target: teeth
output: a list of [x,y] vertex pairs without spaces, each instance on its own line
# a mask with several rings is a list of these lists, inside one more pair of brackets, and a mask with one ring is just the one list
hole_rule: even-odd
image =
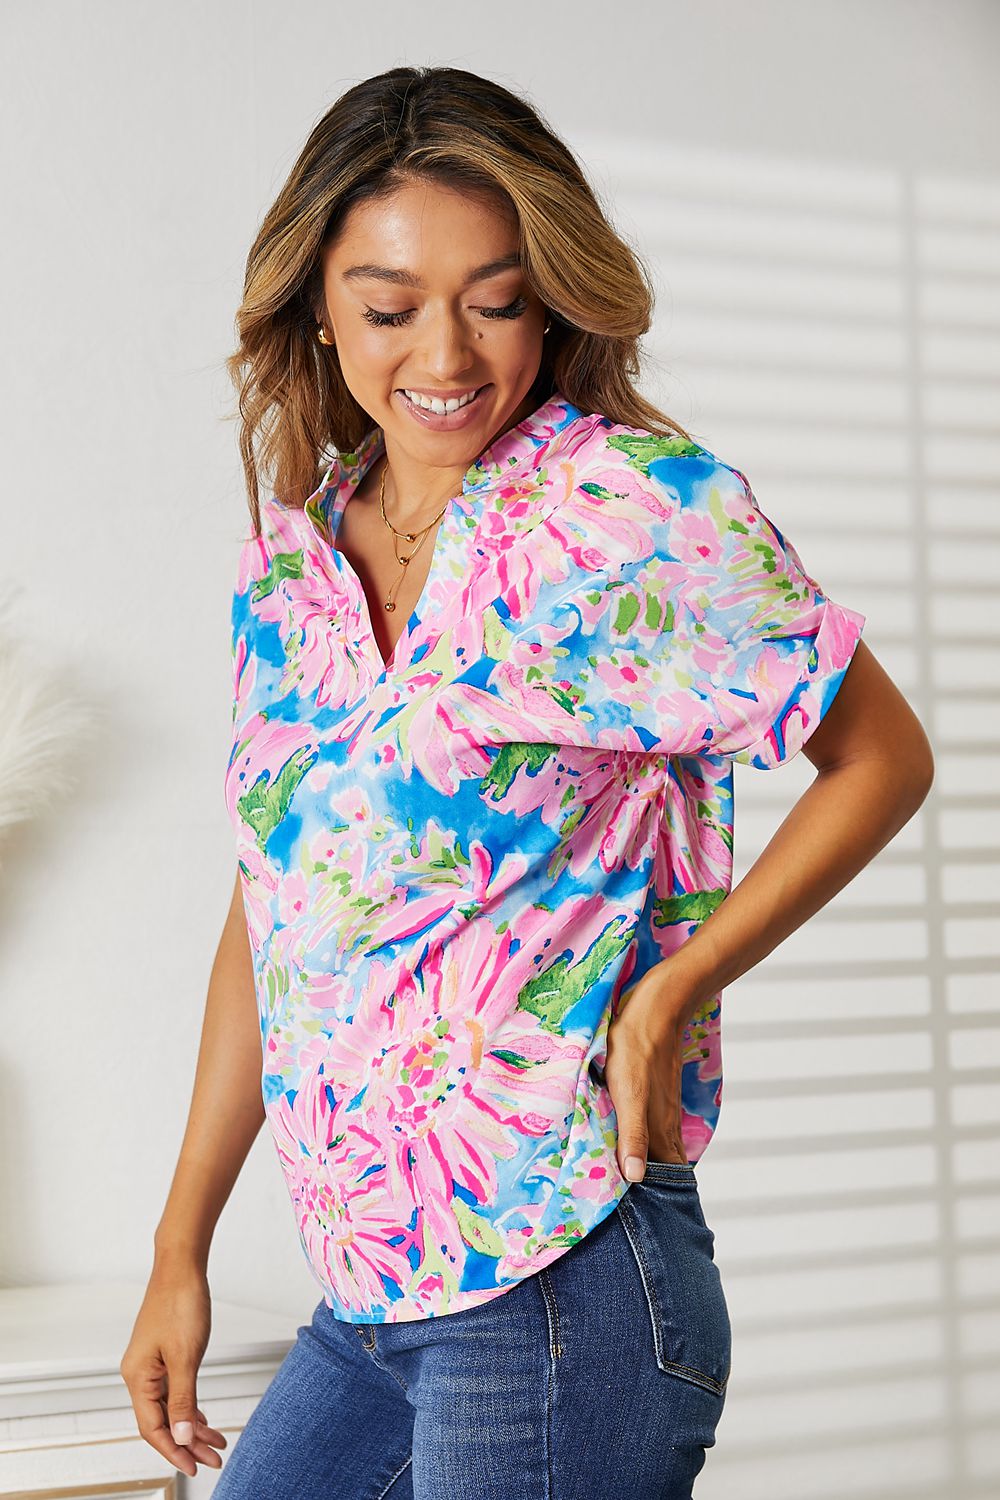
[[478,391],[474,390],[459,398],[452,398],[446,401],[436,398],[430,398],[408,389],[404,388],[404,392],[412,402],[426,410],[439,414],[443,414],[454,411],[467,404],[475,397]]

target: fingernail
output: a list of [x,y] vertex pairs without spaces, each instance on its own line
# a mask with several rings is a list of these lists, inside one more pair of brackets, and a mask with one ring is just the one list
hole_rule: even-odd
[[180,1421],[172,1426],[171,1431],[175,1442],[181,1445],[187,1445],[193,1440],[193,1424],[189,1421]]
[[633,1155],[626,1157],[625,1166],[625,1175],[628,1180],[633,1181],[639,1181],[644,1177],[645,1167],[645,1163],[643,1159]]

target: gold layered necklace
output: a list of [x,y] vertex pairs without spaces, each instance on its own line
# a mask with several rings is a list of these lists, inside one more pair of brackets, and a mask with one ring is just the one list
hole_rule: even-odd
[[[384,500],[384,492],[388,461],[387,457],[381,475],[379,499],[382,517],[387,527],[392,531],[394,550],[397,562],[401,565],[402,571],[389,593],[384,605],[385,610],[390,612],[396,610],[395,594],[406,575],[407,566],[421,546],[431,530],[443,516],[448,507],[448,501],[434,519],[424,528],[416,533],[402,532],[396,529],[386,515]],[[405,556],[400,556],[397,543],[401,540],[408,545],[416,543]]]

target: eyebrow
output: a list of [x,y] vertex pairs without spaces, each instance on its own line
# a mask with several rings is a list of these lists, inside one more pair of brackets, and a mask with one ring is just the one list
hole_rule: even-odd
[[[408,270],[380,266],[372,263],[364,263],[350,267],[343,272],[342,279],[346,281],[366,279],[378,280],[390,284],[419,289],[423,289],[425,283],[417,276]],[[463,284],[463,289],[508,270],[520,267],[520,256],[517,251],[487,262],[472,270]]]

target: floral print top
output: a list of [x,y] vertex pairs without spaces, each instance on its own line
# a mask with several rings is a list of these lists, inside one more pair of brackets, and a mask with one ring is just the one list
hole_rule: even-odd
[[[616,1160],[616,1114],[603,1075],[608,1025],[639,977],[685,942],[732,888],[733,763],[771,769],[793,757],[832,703],[866,618],[830,600],[756,501],[744,475],[688,439],[657,436],[581,411],[558,393],[489,445],[467,471],[439,526],[426,587],[387,664],[377,646],[361,581],[334,543],[344,505],[385,444],[377,426],[354,453],[340,453],[302,509],[264,502],[261,536],[243,542],[232,608],[233,738],[224,791],[236,834],[262,1037],[262,1095],[307,1259],[335,1317],[352,1323],[425,1319],[482,1303],[550,1264],[609,1214],[628,1188]],[[699,1160],[716,1128],[722,1094],[719,994],[702,1004],[683,1036],[682,1121],[687,1160]]]

